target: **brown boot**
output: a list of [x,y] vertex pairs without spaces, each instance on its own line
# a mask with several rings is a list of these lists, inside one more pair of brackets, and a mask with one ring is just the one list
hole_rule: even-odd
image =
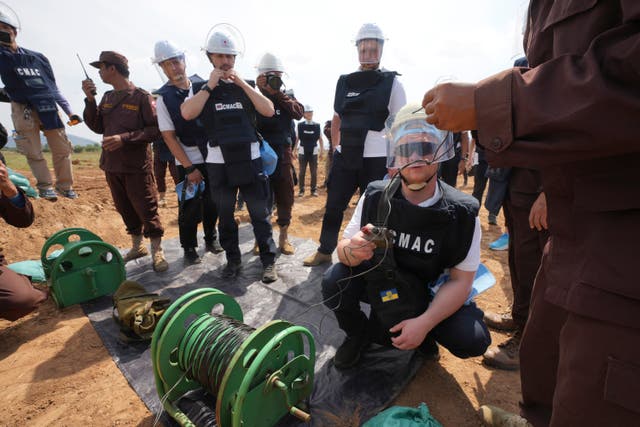
[[498,427],[532,427],[532,425],[524,418],[515,413],[511,413],[494,406],[488,405],[484,405],[479,408],[479,413],[480,417],[483,421],[485,426]]
[[143,244],[143,235],[131,235],[132,245],[131,249],[127,253],[123,258],[123,261],[126,263],[132,260],[148,255],[148,250]]
[[165,259],[163,251],[161,245],[161,237],[156,237],[151,239],[151,243],[152,263],[154,271],[159,272],[163,272],[165,271],[170,267]]
[[490,347],[483,356],[483,363],[489,366],[504,370],[519,370],[519,349],[521,338],[521,332],[517,331],[511,338],[495,347]]
[[295,249],[288,240],[288,226],[280,226],[279,241],[279,248],[282,254],[289,255],[294,255]]
[[333,260],[331,254],[324,254],[317,251],[315,253],[308,257],[303,260],[303,266],[316,266],[325,263],[329,263]]
[[517,328],[515,323],[510,313],[503,313],[501,314],[493,312],[487,311],[484,315],[484,321],[487,326],[492,329],[510,332],[511,331],[515,331]]

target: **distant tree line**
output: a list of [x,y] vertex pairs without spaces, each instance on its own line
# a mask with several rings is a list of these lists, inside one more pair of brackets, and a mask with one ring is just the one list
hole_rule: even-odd
[[[92,144],[82,145],[77,145],[73,147],[73,149],[74,153],[89,152],[96,152],[101,150],[101,144],[97,143]],[[50,148],[48,144],[44,144],[43,147],[43,152],[50,152]],[[16,149],[12,147],[13,148],[5,148],[11,151]]]

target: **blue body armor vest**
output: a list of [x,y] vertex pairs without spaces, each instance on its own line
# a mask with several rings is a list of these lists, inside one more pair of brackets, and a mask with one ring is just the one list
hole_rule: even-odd
[[301,146],[303,147],[305,156],[309,156],[313,155],[314,150],[320,137],[320,124],[313,122],[309,124],[305,122],[298,123],[298,137],[300,141]]
[[[207,135],[203,127],[198,120],[185,120],[181,114],[180,107],[188,95],[189,89],[181,89],[173,85],[167,83],[160,88],[157,92],[162,98],[166,106],[174,125],[176,134],[183,145],[191,147],[197,146],[206,158],[207,142]],[[196,75],[189,77],[194,88],[196,83],[202,84],[204,81]]]
[[366,136],[369,130],[380,131],[384,128],[384,123],[389,114],[388,107],[394,79],[398,73],[390,71],[371,70],[367,71],[359,71],[346,75],[340,76],[337,84],[334,105],[334,109],[339,115],[341,120],[340,133],[340,144],[342,148],[342,154],[348,163],[355,165],[361,165]]
[[5,89],[12,101],[27,105],[36,111],[45,130],[63,128],[64,126],[58,115],[55,95],[57,91],[54,75],[48,60],[45,56],[40,53],[23,48],[19,48],[15,54],[7,48],[0,45],[0,75],[5,85]]
[[264,139],[268,141],[270,145],[292,145],[291,130],[291,124],[292,118],[288,111],[278,107],[273,97],[266,95],[274,103],[275,109],[275,114],[271,117],[267,117],[257,114],[257,129]]

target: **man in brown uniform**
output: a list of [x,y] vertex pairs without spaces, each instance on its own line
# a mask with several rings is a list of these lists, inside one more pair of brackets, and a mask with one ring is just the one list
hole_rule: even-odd
[[[523,414],[533,425],[627,426],[640,424],[640,288],[635,267],[640,233],[640,184],[637,177],[637,160],[640,150],[638,135],[640,71],[640,3],[636,0],[583,1],[555,0],[531,0],[524,45],[531,68],[515,68],[496,74],[476,84],[443,84],[427,92],[423,101],[429,122],[448,130],[478,129],[489,163],[495,166],[514,166],[540,169],[547,201],[550,241],[545,249],[532,296],[531,311],[520,349]],[[503,422],[506,416],[493,408],[483,407],[486,423]]]
[[104,135],[102,143],[103,150],[100,159],[100,166],[104,171],[117,210],[125,223],[127,231],[132,237],[132,249],[124,256],[125,262],[148,254],[146,247],[142,243],[143,235],[151,239],[152,262],[154,270],[159,272],[166,271],[168,267],[161,246],[161,238],[164,232],[158,213],[158,205],[152,169],[152,160],[150,144],[153,140],[160,138],[153,100],[150,94],[139,88],[129,81],[128,61],[123,55],[110,51],[102,51],[98,60],[90,64],[99,69],[99,74],[104,82],[113,86],[114,90],[105,93],[99,105],[96,104],[94,83],[89,79],[83,81],[82,86],[86,96],[84,114],[84,119],[88,127],[95,132]]
[[[47,293],[33,287],[28,278],[9,269],[3,253],[0,247],[0,318],[12,321],[19,319],[32,311],[47,298]],[[35,218],[31,203],[20,189],[15,186],[9,178],[7,169],[4,164],[0,161],[0,216],[11,225],[22,228],[30,226]]]

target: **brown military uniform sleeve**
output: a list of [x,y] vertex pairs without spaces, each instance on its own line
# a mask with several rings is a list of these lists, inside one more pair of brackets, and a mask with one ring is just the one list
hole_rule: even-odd
[[[479,136],[487,151],[487,159],[494,166],[508,165],[535,168],[640,151],[637,121],[629,120],[630,114],[640,118],[640,98],[636,92],[621,89],[625,87],[638,87],[640,80],[640,34],[634,29],[640,19],[640,2],[627,0],[600,5],[592,10],[593,2],[574,2],[574,8],[561,7],[565,2],[536,2],[539,6],[531,12],[540,16],[537,20],[543,28],[530,29],[528,34],[538,34],[536,38],[527,37],[524,42],[531,70],[516,68],[499,73],[480,82],[475,95]],[[624,13],[618,26],[602,32],[602,26],[620,11]],[[553,44],[544,39],[553,37]]]
[[[638,118],[640,114],[640,32],[636,29],[640,18],[640,2],[633,0],[605,1],[561,1],[539,0],[531,3],[529,27],[525,39],[525,50],[532,69],[516,68],[499,73],[480,82],[475,93],[479,139],[486,150],[487,161],[493,166],[514,166],[541,170],[548,207],[549,226],[552,237],[551,254],[553,265],[547,272],[548,280],[555,285],[546,290],[547,298],[554,303],[580,313],[639,328],[640,290],[634,268],[640,232],[636,213],[640,211],[640,188],[637,184],[637,160],[640,149]],[[610,251],[610,241],[616,241],[616,251]]]

